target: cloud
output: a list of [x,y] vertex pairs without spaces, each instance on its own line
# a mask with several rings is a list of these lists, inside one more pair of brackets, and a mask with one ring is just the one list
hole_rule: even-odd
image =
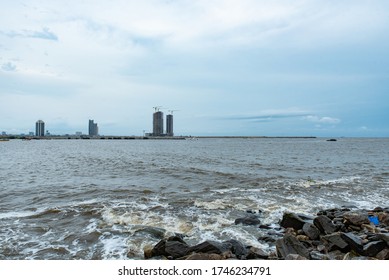
[[48,40],[58,41],[58,36],[54,33],[50,31],[48,27],[43,27],[41,31],[29,30],[23,30],[18,32],[14,31],[8,32],[2,32],[2,33],[11,38],[19,37],[22,38],[34,38]]
[[341,122],[341,120],[337,118],[329,117],[322,117],[314,115],[307,115],[309,116],[304,116],[303,119],[316,123],[325,124],[337,124]]
[[304,117],[308,116],[309,112],[302,110],[293,108],[291,109],[274,109],[264,110],[255,114],[238,115],[225,117],[224,119],[235,120],[250,120],[258,122],[268,122],[280,119],[284,119],[300,117],[304,116]]
[[12,64],[14,63],[9,62],[7,63],[2,64],[1,69],[5,71],[11,72],[16,71],[16,65]]

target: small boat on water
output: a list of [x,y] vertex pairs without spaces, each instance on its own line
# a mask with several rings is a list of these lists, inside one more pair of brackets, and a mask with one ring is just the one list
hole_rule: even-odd
[[334,142],[338,140],[333,138],[331,138],[333,139],[328,139],[325,141],[329,141]]

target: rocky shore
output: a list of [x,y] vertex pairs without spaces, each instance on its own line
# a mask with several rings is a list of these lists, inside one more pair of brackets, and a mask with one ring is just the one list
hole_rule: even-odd
[[204,260],[213,260],[236,259],[244,260],[251,259],[286,260],[351,260],[355,259],[372,260],[389,260],[389,208],[378,207],[372,210],[358,209],[351,207],[341,207],[341,208],[322,210],[314,216],[309,216],[296,213],[285,212],[277,225],[261,225],[261,212],[249,211],[242,217],[235,220],[235,224],[239,226],[258,227],[258,240],[274,249],[268,251],[243,244],[238,240],[233,239],[225,241],[209,240],[190,247],[185,241],[185,237],[179,234],[159,241],[156,245],[151,248],[144,249],[144,259]]

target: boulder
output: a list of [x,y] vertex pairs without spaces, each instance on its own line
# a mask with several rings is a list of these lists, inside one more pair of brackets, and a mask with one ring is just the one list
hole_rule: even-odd
[[380,260],[389,260],[389,249],[385,249],[383,250],[376,255],[376,258]]
[[305,235],[308,236],[311,240],[315,240],[319,238],[320,234],[320,232],[318,228],[314,225],[310,223],[305,223],[302,229]]
[[305,221],[300,217],[297,214],[293,213],[285,212],[283,215],[283,217],[280,223],[281,226],[285,228],[292,228],[296,230],[298,230],[302,229],[306,221]]
[[277,255],[281,258],[285,259],[289,254],[296,254],[301,256],[307,259],[310,259],[310,257],[308,249],[294,236],[290,234],[286,234],[283,238],[276,241],[276,247]]
[[370,224],[370,221],[368,216],[367,213],[360,213],[352,212],[348,212],[343,215],[344,221],[345,219],[344,223],[348,225],[360,226],[364,224]]
[[361,238],[350,232],[348,233],[341,233],[341,238],[349,245],[351,249],[360,254],[363,250],[363,243]]
[[215,241],[206,241],[201,243],[194,246],[190,247],[189,252],[203,253],[212,254],[212,253],[217,254],[221,254],[225,252],[230,251],[231,247],[232,247],[231,244],[227,244]]
[[345,242],[341,236],[342,233],[338,232],[335,233],[327,235],[321,237],[321,240],[324,244],[329,252],[331,251],[338,250],[339,250],[344,253],[348,252],[350,247],[346,241]]
[[230,251],[239,259],[246,259],[247,255],[248,255],[249,251],[241,242],[233,239],[221,243],[226,245],[226,248],[230,248]]
[[387,247],[385,242],[383,241],[375,241],[368,243],[364,246],[362,251],[361,254],[365,256],[373,257],[376,256],[376,255]]
[[167,241],[165,245],[165,256],[169,257],[170,256],[174,259],[176,259],[185,256],[189,252],[189,248],[190,248],[187,244],[179,242],[180,241]]
[[269,254],[263,250],[259,248],[254,247],[250,247],[249,251],[246,258],[249,259],[269,259]]
[[313,221],[314,224],[320,231],[321,232],[325,234],[331,234],[337,231],[337,226],[332,223],[331,219],[326,216],[322,215],[321,216],[317,216]]
[[213,254],[199,253],[193,253],[181,259],[186,260],[221,260],[225,259],[225,257],[221,255],[217,254]]
[[235,223],[236,225],[240,224],[247,225],[259,225],[261,223],[258,217],[255,214],[251,214],[244,217],[235,219]]

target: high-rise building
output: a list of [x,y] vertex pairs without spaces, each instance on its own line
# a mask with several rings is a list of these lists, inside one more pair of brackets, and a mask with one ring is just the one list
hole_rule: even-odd
[[166,117],[166,132],[167,136],[174,136],[173,129],[173,116],[172,114],[168,114]]
[[98,134],[98,124],[93,122],[95,121],[93,120],[89,120],[89,136],[97,136]]
[[36,126],[35,135],[39,137],[43,137],[45,134],[45,124],[42,120],[39,120],[36,122]]
[[163,129],[164,131],[163,124],[163,112],[159,111],[158,111],[153,114],[153,136],[162,136],[163,134]]

